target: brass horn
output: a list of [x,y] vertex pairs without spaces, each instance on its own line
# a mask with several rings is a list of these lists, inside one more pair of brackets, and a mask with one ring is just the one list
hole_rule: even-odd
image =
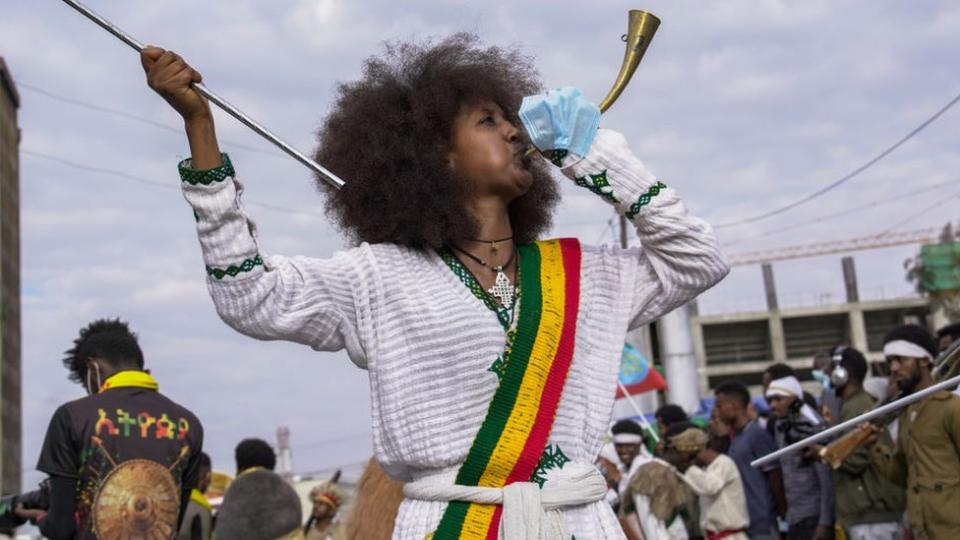
[[[624,58],[615,82],[605,98],[597,105],[601,113],[605,112],[618,98],[629,83],[655,34],[660,24],[660,19],[651,13],[640,10],[630,10],[628,16],[628,31],[620,37],[626,44]],[[539,150],[533,145],[524,153],[528,158]]]
[[629,10],[628,32],[620,38],[626,43],[625,55],[615,83],[607,95],[598,105],[601,113],[605,112],[618,98],[631,79],[655,34],[660,24],[660,19],[652,14],[641,10]]

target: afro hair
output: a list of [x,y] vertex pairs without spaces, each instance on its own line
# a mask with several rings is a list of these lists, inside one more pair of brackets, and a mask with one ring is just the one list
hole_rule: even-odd
[[[541,91],[541,82],[529,59],[515,50],[481,46],[475,35],[460,33],[435,43],[417,44],[410,43],[388,44],[383,55],[367,59],[359,81],[339,84],[337,101],[319,129],[316,159],[347,182],[339,191],[318,180],[319,188],[327,193],[327,208],[333,220],[353,241],[397,244],[415,248],[437,248],[451,241],[476,238],[478,227],[475,218],[465,210],[471,194],[469,184],[456,176],[447,163],[454,122],[464,105],[487,100],[500,106],[509,122],[519,126],[518,110],[523,97]],[[549,227],[552,211],[559,198],[557,186],[541,159],[529,162],[533,181],[529,191],[511,202],[508,210],[516,243],[530,243]]]

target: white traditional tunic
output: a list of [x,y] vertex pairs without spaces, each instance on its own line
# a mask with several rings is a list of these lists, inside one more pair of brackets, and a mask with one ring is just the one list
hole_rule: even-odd
[[[185,196],[195,210],[210,292],[222,320],[240,332],[259,339],[295,341],[326,352],[345,349],[353,362],[369,372],[374,452],[382,467],[396,479],[452,478],[469,451],[499,382],[490,367],[504,349],[506,335],[495,314],[471,293],[435,252],[416,250],[392,244],[363,244],[325,259],[265,255],[259,247],[252,223],[239,205],[241,185],[232,177],[210,182],[184,183]],[[729,271],[710,226],[691,216],[671,188],[662,189],[617,133],[601,129],[588,156],[565,168],[564,173],[602,195],[631,216],[642,246],[631,250],[583,246],[580,300],[573,359],[546,449],[574,462],[591,465],[598,454],[611,414],[623,341],[628,329],[653,321],[718,282]],[[624,537],[610,506],[600,501],[562,511],[567,528],[579,540]],[[421,540],[435,529],[447,503],[406,500],[399,510],[394,533],[396,539]],[[558,470],[566,461],[556,458],[548,463]],[[547,487],[553,476],[547,466]]]
[[738,469],[734,461],[727,456],[720,454],[705,470],[693,465],[683,475],[684,480],[699,497],[701,516],[701,526],[704,532],[717,533],[728,531],[742,531],[725,537],[729,540],[748,540],[748,536],[743,532],[749,525],[749,517],[744,489]]

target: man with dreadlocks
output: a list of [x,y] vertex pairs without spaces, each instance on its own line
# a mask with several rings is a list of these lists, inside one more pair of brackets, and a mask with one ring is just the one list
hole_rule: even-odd
[[83,329],[63,361],[70,373],[70,380],[84,386],[89,396],[63,404],[53,415],[42,447],[37,469],[51,476],[49,513],[38,523],[43,536],[52,540],[86,540],[145,537],[147,531],[156,531],[150,538],[173,538],[199,479],[203,434],[200,422],[191,412],[159,393],[158,383],[144,368],[144,359],[136,337],[124,322],[104,319],[95,321]]
[[[621,348],[626,332],[684,304],[721,279],[729,270],[710,226],[689,214],[679,198],[642,165],[619,133],[598,129],[599,109],[569,87],[539,96],[540,84],[529,60],[516,51],[481,47],[473,36],[460,34],[432,44],[388,46],[386,55],[367,61],[360,81],[340,85],[338,99],[321,127],[317,161],[347,180],[344,189],[326,192],[330,216],[360,245],[325,259],[265,255],[239,202],[240,187],[230,160],[219,151],[208,103],[189,86],[201,76],[174,53],[149,46],[141,56],[149,84],[183,116],[192,157],[180,164],[183,191],[194,210],[212,298],[222,319],[241,332],[262,339],[286,339],[327,351],[345,349],[353,362],[369,371],[374,450],[378,461],[391,476],[408,482],[393,534],[398,539],[492,538],[622,538],[616,517],[603,499],[606,484],[594,465],[613,405]],[[559,195],[546,161],[527,155],[531,139],[559,170],[612,205],[634,225],[643,247],[627,250],[581,246],[576,239],[536,241],[548,226]],[[517,127],[522,119],[530,140]]]

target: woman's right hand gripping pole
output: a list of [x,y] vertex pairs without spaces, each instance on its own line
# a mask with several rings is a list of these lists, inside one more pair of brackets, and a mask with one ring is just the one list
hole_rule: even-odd
[[191,85],[203,81],[200,73],[189,65],[177,53],[152,46],[146,46],[141,53],[141,60],[150,88],[159,94],[183,118],[192,156],[192,167],[196,169],[211,169],[222,165],[222,160],[215,133],[213,117],[207,100]]

